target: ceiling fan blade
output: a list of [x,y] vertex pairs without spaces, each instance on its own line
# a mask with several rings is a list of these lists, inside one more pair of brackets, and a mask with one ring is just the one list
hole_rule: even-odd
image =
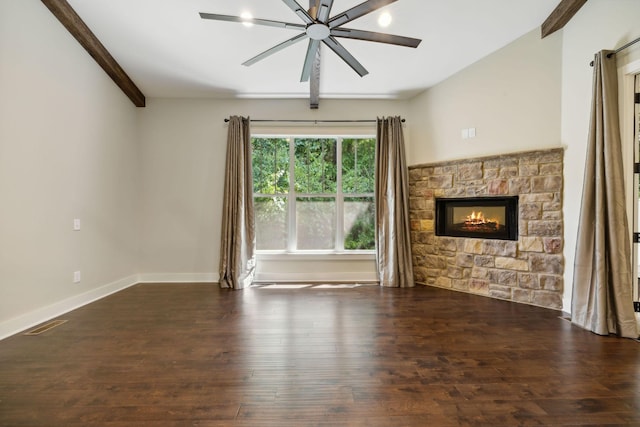
[[351,29],[341,27],[332,29],[331,30],[330,34],[335,37],[339,37],[369,41],[391,44],[415,48],[420,44],[422,40],[413,38],[382,33]]
[[302,8],[295,0],[281,0],[292,10],[307,24],[311,24],[315,22],[313,18],[309,14],[306,9]]
[[330,48],[350,66],[357,73],[362,77],[368,74],[368,72],[347,50],[333,37],[330,36],[322,40],[326,45]]
[[223,21],[240,23],[247,24],[251,24],[284,28],[291,29],[305,30],[306,26],[301,24],[297,24],[263,19],[258,19],[254,18],[248,19],[240,17],[234,16],[216,14],[206,13],[201,12],[199,16],[203,19]]
[[308,35],[306,33],[302,33],[292,38],[285,41],[265,51],[242,63],[242,65],[249,66],[283,49],[300,41],[307,39]]
[[320,22],[325,23],[328,21],[333,3],[333,0],[320,0],[318,6],[316,19]]
[[376,10],[382,7],[397,1],[398,0],[369,0],[335,16],[329,20],[328,24],[330,28],[334,28],[356,19],[360,17]]
[[301,76],[301,82],[305,82],[309,80],[311,72],[316,56],[316,54],[320,46],[320,40],[310,39]]

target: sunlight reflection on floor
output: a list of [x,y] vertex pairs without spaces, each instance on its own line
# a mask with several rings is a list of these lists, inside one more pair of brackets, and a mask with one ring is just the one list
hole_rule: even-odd
[[322,289],[338,289],[343,288],[350,289],[359,287],[368,285],[364,284],[354,283],[352,284],[273,284],[255,285],[252,287],[259,289],[301,289],[305,288]]

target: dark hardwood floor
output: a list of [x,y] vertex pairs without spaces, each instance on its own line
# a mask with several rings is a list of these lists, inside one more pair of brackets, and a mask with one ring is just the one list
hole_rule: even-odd
[[422,426],[539,426],[640,425],[640,344],[632,340],[598,336],[570,324],[555,311],[432,288],[384,289],[378,287],[285,289],[255,288],[234,292],[203,284],[146,284],[133,287],[62,316],[67,322],[37,336],[16,335],[0,342],[0,426],[32,426]]

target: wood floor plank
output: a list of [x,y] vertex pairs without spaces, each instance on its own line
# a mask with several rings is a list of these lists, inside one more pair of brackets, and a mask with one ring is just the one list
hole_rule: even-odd
[[640,345],[632,340],[598,336],[570,324],[556,311],[433,288],[389,289],[374,287],[281,289],[256,287],[242,291],[222,290],[211,284],[146,284],[133,287],[66,314],[65,323],[37,336],[16,335],[0,342],[0,426],[166,427],[181,426],[239,427],[282,426],[542,426],[640,425]]

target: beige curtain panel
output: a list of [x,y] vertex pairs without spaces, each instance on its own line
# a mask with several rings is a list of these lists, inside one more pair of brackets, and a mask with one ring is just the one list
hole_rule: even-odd
[[241,289],[250,286],[253,281],[255,270],[255,258],[256,242],[254,216],[250,129],[250,119],[233,115],[229,121],[223,203],[223,210],[220,257],[220,286],[224,288]]
[[410,236],[408,178],[408,169],[406,164],[402,124],[401,117],[378,118],[377,126],[375,204],[376,202],[376,252],[378,276],[381,286],[392,287],[414,287]]
[[615,57],[606,58],[606,50],[596,54],[594,62],[593,96],[582,200],[577,239],[571,312],[573,323],[600,335],[616,334],[627,338],[638,338],[638,333],[631,295],[633,279],[630,243],[624,189],[621,144],[618,115],[618,89]]

